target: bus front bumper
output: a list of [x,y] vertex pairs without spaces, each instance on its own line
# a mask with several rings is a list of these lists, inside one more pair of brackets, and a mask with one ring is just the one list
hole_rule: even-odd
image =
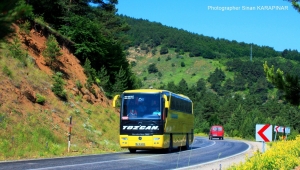
[[163,135],[144,136],[136,136],[120,135],[120,144],[121,148],[127,148],[144,149],[162,149],[163,147]]

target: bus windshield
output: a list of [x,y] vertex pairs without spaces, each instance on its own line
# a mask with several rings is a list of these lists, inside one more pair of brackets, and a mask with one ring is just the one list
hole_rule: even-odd
[[138,93],[125,93],[123,97],[123,102],[121,110],[122,120],[144,119],[161,119],[162,108],[161,105],[161,100],[160,93],[142,93],[144,94]]

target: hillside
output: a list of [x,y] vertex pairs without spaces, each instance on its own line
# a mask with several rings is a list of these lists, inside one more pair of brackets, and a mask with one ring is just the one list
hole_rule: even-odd
[[[202,35],[193,34],[186,31],[168,27],[161,24],[141,19],[137,19],[120,16],[128,22],[131,29],[126,34],[132,42],[126,47],[127,60],[128,58],[133,71],[142,82],[141,83],[143,88],[153,87],[165,89],[188,96],[194,101],[195,127],[195,132],[207,133],[211,125],[218,124],[222,124],[226,130],[226,135],[239,137],[249,139],[254,139],[255,125],[266,123],[276,125],[284,125],[292,128],[290,136],[293,140],[300,132],[299,123],[295,118],[300,119],[299,108],[289,103],[291,101],[298,101],[299,97],[296,93],[279,90],[267,80],[263,65],[266,61],[269,66],[274,66],[274,70],[279,68],[286,74],[293,75],[291,84],[295,87],[299,87],[297,76],[300,74],[300,53],[295,50],[286,50],[279,52],[269,47],[261,47],[256,45],[246,44],[242,42],[230,41],[223,39],[216,39]],[[199,50],[197,54],[191,50],[196,48]],[[252,47],[252,57],[250,57],[251,45]],[[293,91],[294,88],[289,89]]]
[[[177,85],[183,77],[187,81],[189,85],[195,85],[198,80],[202,78],[207,79],[214,70],[219,67],[225,69],[225,66],[217,60],[207,59],[200,57],[189,57],[187,53],[180,55],[173,50],[169,48],[169,53],[164,55],[156,54],[157,55],[149,54],[145,54],[145,52],[139,48],[135,49],[136,48],[132,47],[128,50],[128,54],[127,58],[132,65],[132,69],[141,80],[143,80],[143,87],[147,89],[150,85],[155,88],[159,88],[160,86],[165,85],[172,81]],[[155,73],[150,74],[148,71],[149,64],[155,64],[158,71]],[[233,75],[228,73],[229,77]]]
[[[107,99],[99,87],[94,85],[95,92],[92,93],[84,87],[87,78],[82,67],[82,63],[65,47],[61,45],[61,51],[62,55],[58,58],[58,70],[63,73],[63,81],[66,83],[64,87],[67,93],[67,101],[62,100],[55,95],[51,89],[55,83],[52,76],[56,73],[46,63],[42,53],[45,48],[46,38],[42,31],[31,29],[28,35],[20,32],[18,26],[14,25],[16,31],[16,35],[10,35],[8,38],[12,45],[5,42],[1,42],[0,57],[0,127],[1,131],[0,138],[0,160],[61,156],[109,152],[119,150],[118,141],[118,128],[110,128],[118,125],[118,111],[111,108],[111,101]],[[28,54],[25,62],[19,59],[13,58],[11,52],[19,50],[18,45],[21,45],[21,51]],[[72,127],[70,152],[68,152],[68,136],[69,132],[70,116],[72,116]],[[45,103],[38,102],[44,97]]]

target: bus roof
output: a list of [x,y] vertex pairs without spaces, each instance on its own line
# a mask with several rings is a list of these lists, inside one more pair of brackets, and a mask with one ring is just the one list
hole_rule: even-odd
[[181,94],[177,94],[169,91],[168,90],[154,89],[137,89],[133,90],[127,90],[122,93],[163,93],[161,92],[169,93],[170,95],[175,97],[176,96],[177,98],[181,98],[185,99],[190,100],[190,98],[186,96]]
[[127,90],[122,93],[149,93],[147,92],[151,93],[156,92],[158,93],[161,92],[159,93],[164,92],[169,92],[167,90],[153,89],[137,89],[133,90]]

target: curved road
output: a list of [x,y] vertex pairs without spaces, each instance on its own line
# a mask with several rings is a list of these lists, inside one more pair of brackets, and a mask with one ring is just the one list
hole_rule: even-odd
[[165,153],[157,151],[137,151],[137,153],[122,152],[118,153],[71,157],[58,158],[50,159],[28,160],[5,162],[0,162],[0,169],[7,170],[50,170],[54,169],[83,170],[94,170],[107,169],[111,170],[134,169],[142,170],[163,169],[171,169],[184,168],[190,166],[194,166],[198,164],[203,164],[241,153],[249,149],[249,145],[241,141],[227,140],[208,140],[208,138],[196,137],[192,145],[190,150],[184,151],[175,150],[171,153]]

